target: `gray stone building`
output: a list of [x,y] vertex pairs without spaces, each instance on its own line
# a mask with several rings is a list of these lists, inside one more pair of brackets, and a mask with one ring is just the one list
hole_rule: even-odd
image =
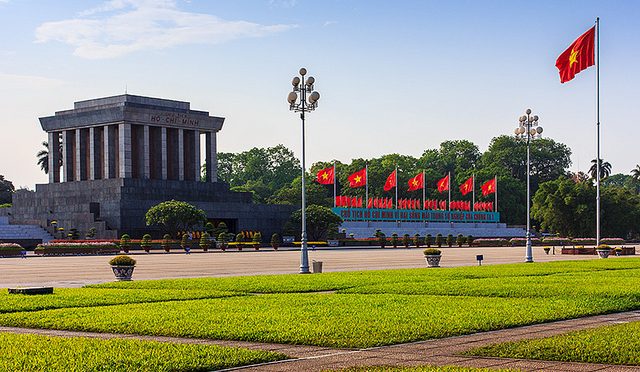
[[[51,229],[54,219],[59,227],[78,229],[82,233],[96,227],[98,237],[115,238],[125,232],[137,238],[146,232],[160,232],[144,225],[144,215],[151,206],[172,199],[189,202],[204,210],[209,220],[215,223],[224,221],[233,232],[244,230],[261,231],[264,236],[279,232],[293,210],[291,206],[253,204],[250,193],[231,192],[227,184],[217,180],[217,134],[222,128],[225,118],[212,116],[208,112],[192,110],[189,102],[184,102],[125,94],[116,96],[76,102],[73,109],[56,112],[54,116],[40,118],[41,126],[48,133],[49,153],[49,184],[37,184],[35,192],[21,191],[13,196],[12,223],[35,224]],[[201,162],[206,163],[206,179],[201,180]]]

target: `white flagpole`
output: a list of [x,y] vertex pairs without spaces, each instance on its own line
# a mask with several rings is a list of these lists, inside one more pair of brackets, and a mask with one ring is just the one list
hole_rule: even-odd
[[497,212],[498,210],[498,192],[497,179],[497,175],[494,176],[495,190],[495,199],[494,212]]
[[368,173],[368,163],[366,163],[365,168],[366,187],[366,192],[367,206],[368,206]]
[[336,204],[336,198],[337,196],[336,191],[336,187],[337,181],[336,183],[337,178],[336,167],[336,163],[334,159],[333,166],[333,183],[334,209],[337,205]]
[[449,218],[449,222],[451,222],[451,205],[450,207],[451,199],[451,183],[450,172],[449,170],[447,178],[448,184],[448,208],[449,214],[448,212]]
[[596,48],[597,52],[596,57],[596,105],[597,127],[597,147],[596,170],[597,174],[596,178],[597,182],[596,187],[596,247],[600,244],[600,168],[600,108],[599,69],[600,66],[599,61],[599,16],[596,19]]
[[398,201],[398,168],[396,163],[395,172],[395,203],[397,209]]
[[426,180],[425,171],[424,168],[422,172],[423,178],[423,186],[422,184],[423,193],[422,191],[423,196],[422,201],[423,201],[421,210],[422,209],[425,210],[426,194],[426,189],[425,184],[426,186]]
[[475,174],[472,174],[472,211],[476,212],[475,211]]

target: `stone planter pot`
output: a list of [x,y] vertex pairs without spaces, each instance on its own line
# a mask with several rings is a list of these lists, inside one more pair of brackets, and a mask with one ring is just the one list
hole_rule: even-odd
[[111,267],[114,274],[117,280],[122,281],[128,281],[132,280],[132,276],[135,266],[128,266],[112,265]]
[[425,255],[425,260],[429,268],[430,267],[440,267],[439,264],[441,259],[441,255]]
[[610,253],[610,249],[598,249],[596,250],[599,257],[603,259],[608,258],[608,257]]

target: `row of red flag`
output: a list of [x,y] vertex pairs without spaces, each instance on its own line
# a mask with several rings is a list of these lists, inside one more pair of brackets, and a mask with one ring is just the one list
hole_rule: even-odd
[[[436,210],[447,210],[447,200],[425,200],[422,204],[420,199],[404,199],[398,199],[397,205],[397,209],[413,209]],[[449,205],[449,210],[468,211],[494,211],[494,202],[475,202],[473,210],[471,201],[451,201]],[[336,207],[342,207],[363,208],[363,198],[353,196],[336,196]],[[394,207],[392,198],[369,198],[367,204],[367,208],[390,209]]]
[[[367,169],[364,168],[348,176],[349,186],[352,188],[358,188],[366,185],[367,181]],[[322,169],[317,173],[317,182],[326,185],[335,183],[335,166]],[[413,191],[425,188],[425,182],[424,171],[414,177],[408,180],[408,191]],[[481,187],[482,193],[485,196],[496,192],[496,177],[484,183]],[[397,186],[397,172],[395,169],[387,178],[384,187],[384,191],[389,191]],[[465,195],[473,191],[474,183],[474,177],[472,176],[462,183],[459,187],[460,192]],[[450,175],[448,174],[436,183],[437,191],[442,192],[449,190],[450,185]]]

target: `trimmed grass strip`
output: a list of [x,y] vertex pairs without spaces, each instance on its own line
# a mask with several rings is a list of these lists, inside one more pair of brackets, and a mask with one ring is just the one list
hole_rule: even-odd
[[0,355],[0,370],[5,371],[132,371],[206,371],[285,359],[285,355],[277,353],[207,345],[183,344],[121,339],[104,339],[54,337],[33,335],[0,333],[0,344],[2,348]]
[[622,324],[572,332],[567,334],[545,338],[498,344],[472,350],[465,354],[469,355],[510,358],[516,358],[571,362],[631,365],[640,366],[640,322]]

